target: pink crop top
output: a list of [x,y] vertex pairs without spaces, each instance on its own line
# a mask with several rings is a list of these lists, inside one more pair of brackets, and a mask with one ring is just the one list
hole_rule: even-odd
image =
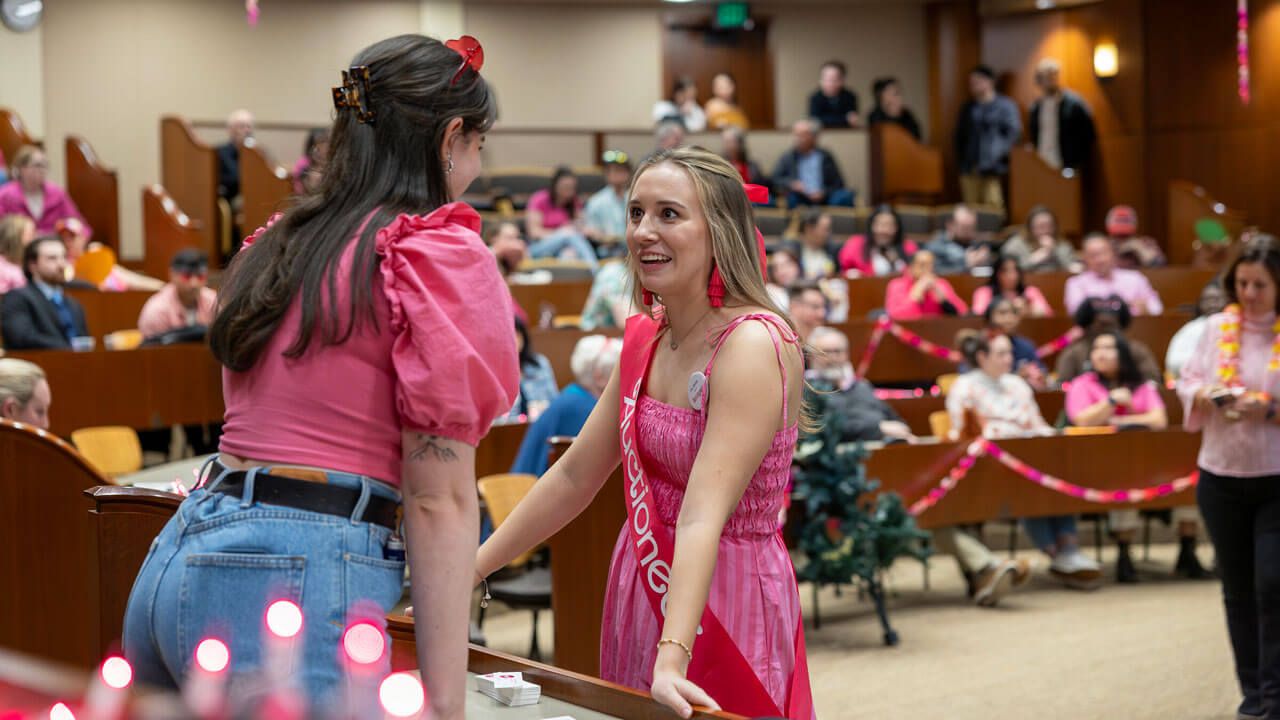
[[[299,359],[282,355],[296,338],[301,316],[301,296],[297,296],[251,370],[240,373],[223,368],[223,388],[226,410],[221,451],[250,459],[315,466],[366,475],[400,486],[402,428],[476,444],[488,431],[493,420],[509,411],[518,393],[519,373],[510,295],[491,256],[479,238],[480,218],[471,207],[455,202],[424,216],[400,215],[375,236],[381,272],[372,285],[376,324],[365,323],[342,344],[323,347],[317,339]],[[339,304],[350,296],[349,274],[356,244],[355,237],[341,258],[337,272]],[[246,248],[262,233],[262,228],[246,242]]]

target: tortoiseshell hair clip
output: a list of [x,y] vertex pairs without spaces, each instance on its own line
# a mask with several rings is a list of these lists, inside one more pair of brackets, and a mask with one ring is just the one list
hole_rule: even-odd
[[342,71],[343,85],[332,89],[335,109],[350,108],[356,110],[358,123],[372,123],[376,115],[369,106],[370,78],[368,66],[352,66],[348,71]]

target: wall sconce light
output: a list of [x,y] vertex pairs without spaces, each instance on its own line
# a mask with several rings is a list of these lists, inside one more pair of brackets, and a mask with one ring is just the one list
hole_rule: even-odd
[[1118,52],[1116,46],[1113,42],[1101,42],[1096,45],[1093,60],[1095,75],[1100,78],[1110,78],[1116,76],[1118,69]]

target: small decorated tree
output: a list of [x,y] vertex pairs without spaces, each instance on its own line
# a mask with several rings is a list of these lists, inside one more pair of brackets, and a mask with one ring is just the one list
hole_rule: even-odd
[[798,543],[806,558],[797,570],[798,579],[815,583],[815,591],[823,585],[859,584],[873,600],[883,627],[885,645],[896,645],[899,637],[888,622],[883,574],[898,557],[907,556],[926,562],[930,552],[927,542],[929,535],[918,528],[897,492],[880,493],[872,502],[871,497],[880,483],[866,477],[864,460],[869,455],[861,443],[843,443],[841,435],[841,414],[820,386],[818,392],[808,393],[808,398],[824,422],[817,432],[801,438],[796,455],[795,491],[802,499],[803,524],[799,530]]

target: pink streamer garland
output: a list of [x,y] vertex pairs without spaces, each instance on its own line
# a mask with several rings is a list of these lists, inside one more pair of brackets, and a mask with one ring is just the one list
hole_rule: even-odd
[[[921,352],[958,364],[963,360],[962,354],[955,350],[938,345],[927,340],[886,317],[881,317],[877,322],[862,356],[856,368],[856,375],[864,378],[869,368],[886,332],[891,334],[905,344]],[[1062,335],[1038,348],[1036,354],[1038,358],[1043,359],[1059,352],[1083,335],[1083,330],[1078,327],[1073,327]],[[922,396],[909,394],[892,397],[918,397]]]
[[912,515],[918,515],[932,507],[954,488],[982,454],[989,456],[1019,475],[1047,489],[1094,503],[1105,504],[1138,503],[1184,491],[1196,485],[1198,481],[1198,470],[1170,482],[1144,488],[1117,490],[1102,490],[1084,487],[1045,473],[1028,465],[990,442],[980,438],[972,443],[958,463],[939,483],[923,497],[910,506],[909,511]]

